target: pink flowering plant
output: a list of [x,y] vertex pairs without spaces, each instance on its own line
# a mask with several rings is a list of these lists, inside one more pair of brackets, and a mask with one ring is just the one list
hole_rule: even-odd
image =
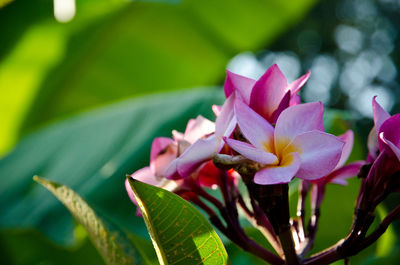
[[[341,259],[346,260],[374,243],[385,231],[392,222],[400,217],[400,204],[387,214],[376,227],[372,226],[376,208],[392,193],[400,191],[400,114],[391,116],[372,98],[372,105],[375,125],[368,138],[369,155],[365,160],[346,164],[353,147],[354,133],[350,130],[338,136],[325,132],[323,122],[324,108],[321,102],[301,103],[298,93],[309,77],[309,72],[289,84],[277,65],[272,65],[257,81],[228,71],[224,86],[226,100],[222,106],[212,106],[217,119],[213,122],[201,116],[189,121],[184,134],[173,130],[171,138],[159,137],[154,140],[151,147],[150,165],[135,172],[127,177],[125,184],[128,195],[134,204],[138,205],[137,213],[145,219],[160,263],[170,263],[172,257],[181,253],[180,259],[173,263],[192,264],[204,262],[215,253],[222,257],[225,250],[219,244],[208,256],[199,258],[185,249],[196,236],[205,232],[179,216],[190,208],[192,212],[188,217],[198,218],[196,210],[185,205],[177,213],[170,212],[171,224],[164,227],[159,212],[166,214],[169,202],[176,203],[169,197],[172,192],[195,205],[223,235],[242,249],[271,264],[329,264]],[[347,236],[332,246],[316,254],[311,254],[318,229],[320,210],[326,191],[326,186],[333,184],[346,185],[346,179],[357,176],[362,180],[354,210],[353,224]],[[242,214],[268,241],[272,248],[267,248],[248,235],[239,219]],[[289,213],[289,184],[297,179],[299,184],[298,191],[297,212],[295,217]],[[227,258],[214,259],[214,264],[223,264],[228,262]],[[310,212],[306,214],[306,198],[310,196]],[[144,183],[154,186],[147,195],[142,190],[149,186]],[[189,233],[190,240],[180,236]],[[165,195],[147,196],[151,193]],[[197,251],[202,251],[202,245],[197,247]],[[211,237],[218,241],[218,237]]]

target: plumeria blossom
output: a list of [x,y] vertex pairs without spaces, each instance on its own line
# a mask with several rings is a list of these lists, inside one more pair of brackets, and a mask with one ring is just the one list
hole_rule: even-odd
[[176,177],[181,178],[185,178],[189,176],[203,163],[212,159],[215,154],[220,152],[224,145],[223,137],[231,135],[236,125],[236,119],[233,114],[233,105],[235,97],[232,94],[225,102],[220,111],[215,123],[215,132],[208,137],[199,139],[190,146],[185,152],[172,162],[166,172],[166,177],[171,178]]
[[372,162],[376,160],[382,152],[386,152],[389,157],[393,158],[393,162],[399,162],[400,160],[400,113],[392,116],[383,109],[376,100],[376,95],[372,101],[373,112],[374,116],[374,127],[371,131],[368,138],[368,143],[369,153],[367,161]]
[[375,159],[379,153],[385,150],[388,152],[394,154],[400,161],[399,143],[400,139],[399,128],[399,119],[399,114],[392,116],[383,109],[376,100],[376,95],[372,101],[373,110],[374,118],[374,128],[372,129],[368,140],[369,154],[371,158]]
[[[175,191],[179,188],[184,188],[188,184],[178,180],[176,181],[166,179],[165,176],[167,170],[179,155],[198,139],[214,132],[215,128],[214,123],[199,115],[196,119],[189,120],[184,134],[173,130],[173,139],[165,137],[159,137],[154,139],[151,147],[150,158],[150,166],[141,169],[130,175],[130,177],[151,185],[158,186],[170,191]],[[198,171],[194,180],[199,186],[211,187],[216,185],[216,181],[212,182],[209,177],[210,173],[210,165]],[[128,180],[125,180],[125,186],[128,194],[132,201],[136,204],[136,200],[130,187]]]
[[213,106],[213,111],[217,116],[215,134],[205,139],[200,139],[191,146],[178,158],[172,163],[168,170],[169,177],[178,176],[184,178],[188,176],[202,163],[211,159],[215,154],[220,152],[224,145],[223,137],[229,137],[232,133],[236,124],[236,120],[233,109],[235,100],[241,100],[269,120],[274,123],[281,112],[290,105],[298,104],[300,100],[297,94],[299,90],[305,83],[308,79],[310,72],[306,74],[288,85],[285,77],[277,65],[272,65],[258,81],[227,71],[227,77],[225,81],[224,88],[227,99],[222,107]]
[[[392,116],[383,109],[378,103],[375,96],[372,101],[374,120],[374,126],[369,135],[368,142],[369,154],[367,159],[372,165],[365,180],[364,178],[359,198],[363,198],[363,202],[370,200],[372,205],[376,205],[392,191],[398,191],[400,188],[400,183],[399,178],[394,174],[399,174],[400,170],[400,114],[396,114]],[[358,204],[362,204],[360,200]]]
[[290,182],[293,177],[309,180],[317,179],[326,175],[335,168],[340,159],[344,142],[338,138],[330,134],[324,132],[322,120],[323,112],[323,107],[320,102],[310,103],[292,106],[284,110],[280,115],[277,120],[275,128],[265,119],[240,100],[235,101],[235,113],[239,127],[243,135],[251,143],[247,143],[228,138],[224,138],[226,142],[232,149],[253,161],[259,163],[264,167],[254,175],[254,182],[263,185],[286,183]]
[[309,72],[292,82],[288,86],[286,78],[277,65],[273,64],[257,81],[228,71],[224,87],[226,98],[235,93],[240,99],[268,121],[273,124],[275,123],[280,113],[289,106],[295,105],[300,103],[300,97],[298,96],[298,92],[308,79],[311,72]]

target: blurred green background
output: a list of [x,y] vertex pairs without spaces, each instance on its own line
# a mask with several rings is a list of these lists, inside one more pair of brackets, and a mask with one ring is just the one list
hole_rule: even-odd
[[[223,101],[221,86],[225,77],[225,69],[257,78],[273,63],[278,63],[290,82],[310,68],[312,75],[301,95],[305,101],[321,100],[327,107],[343,110],[328,112],[326,123],[332,133],[341,133],[348,128],[356,130],[356,145],[351,160],[362,159],[365,155],[365,140],[372,123],[370,102],[373,95],[378,95],[378,101],[389,111],[400,112],[398,68],[400,64],[399,52],[400,2],[393,0],[321,0],[282,1],[264,0],[167,0],[163,1],[89,0],[0,0],[0,155],[0,254],[4,264],[102,264],[101,260],[81,227],[75,224],[66,209],[51,195],[32,181],[34,174],[71,186],[98,211],[126,229],[143,237],[148,237],[143,221],[135,216],[135,209],[127,198],[123,184],[125,175],[147,165],[152,138],[159,136],[169,136],[172,129],[183,129],[187,120],[199,114],[214,119],[209,106]],[[359,180],[353,179],[347,187],[332,186],[328,188],[327,198],[323,205],[321,223],[315,250],[321,250],[345,236],[350,226]],[[391,228],[379,242],[350,260],[355,264],[395,264],[399,259],[399,224]],[[226,244],[233,264],[260,263],[231,245]],[[383,215],[400,198],[393,196],[379,211]]]

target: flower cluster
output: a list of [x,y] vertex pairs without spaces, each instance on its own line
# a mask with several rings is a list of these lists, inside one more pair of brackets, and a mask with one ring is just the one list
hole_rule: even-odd
[[[177,194],[199,206],[208,214],[212,223],[242,248],[274,264],[280,264],[284,261],[295,264],[303,262],[308,264],[304,258],[313,245],[321,205],[325,192],[325,186],[329,183],[346,185],[346,179],[359,174],[363,179],[356,206],[367,214],[355,217],[352,235],[356,232],[360,243],[359,232],[369,228],[365,226],[365,216],[372,215],[375,208],[391,192],[400,190],[400,113],[391,117],[373,98],[375,128],[371,131],[368,142],[369,154],[366,161],[358,161],[345,165],[352,149],[354,136],[351,130],[337,137],[324,131],[323,123],[324,108],[321,102],[301,103],[298,93],[309,77],[309,72],[289,84],[277,65],[272,65],[257,81],[228,71],[224,86],[226,100],[222,106],[212,106],[216,117],[215,123],[201,116],[189,121],[184,134],[173,130],[171,138],[160,137],[154,140],[151,148],[150,165],[133,173],[130,177],[168,190]],[[241,207],[251,222],[262,231],[275,250],[278,256],[263,248],[247,237],[238,220],[237,206]],[[300,179],[299,197],[297,218],[290,218],[288,206],[288,184],[294,178]],[[362,245],[358,244],[350,250],[340,251],[327,250],[327,254],[309,258],[310,265],[320,259],[332,261],[354,254]],[[311,190],[312,215],[306,228],[304,201]],[[237,186],[241,178],[248,190],[249,202],[245,201]],[[209,194],[204,188],[221,189],[223,202]],[[126,188],[131,200],[137,203],[127,180]],[[208,201],[218,209],[219,215],[202,200]],[[350,238],[341,247],[350,244]]]

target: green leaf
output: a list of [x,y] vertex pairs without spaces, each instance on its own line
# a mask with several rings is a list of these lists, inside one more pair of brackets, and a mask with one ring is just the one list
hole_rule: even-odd
[[219,237],[205,218],[198,210],[189,203],[175,194],[157,187],[146,184],[130,178],[129,181],[139,205],[155,248],[160,264],[228,264],[228,257],[225,249]]
[[74,225],[69,215],[48,192],[36,185],[32,185],[32,176],[36,174],[48,179],[67,185],[83,196],[88,203],[118,224],[141,236],[148,236],[141,218],[137,217],[132,210],[132,206],[124,187],[125,176],[148,164],[152,139],[161,136],[171,137],[171,130],[176,129],[183,132],[188,120],[201,114],[211,119],[215,119],[210,107],[214,103],[220,103],[223,95],[221,90],[205,89],[197,91],[153,95],[129,100],[88,112],[67,120],[53,124],[27,136],[20,143],[8,156],[0,160],[0,228],[21,227],[38,229],[57,242],[70,244],[74,242],[72,235]]
[[46,180],[37,176],[34,176],[34,180],[39,183],[55,195],[68,209],[74,217],[86,230],[90,238],[108,265],[125,265],[144,264],[139,252],[134,248],[132,243],[122,231],[114,230],[110,230],[109,226],[101,219],[97,215],[91,207],[77,194],[71,189],[64,185],[58,184],[58,183]]

